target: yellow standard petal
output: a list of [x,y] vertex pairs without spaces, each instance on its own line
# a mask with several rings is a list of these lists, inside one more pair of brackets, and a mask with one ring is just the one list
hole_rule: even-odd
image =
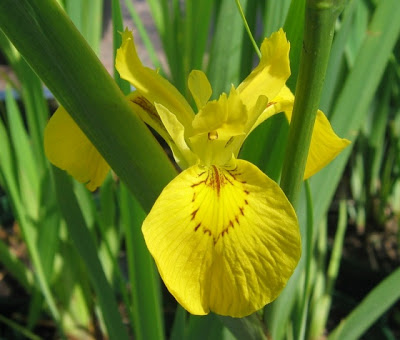
[[144,96],[153,104],[158,103],[162,105],[175,114],[180,122],[185,126],[189,127],[194,116],[194,112],[188,103],[179,91],[169,82],[155,71],[149,68],[143,66],[137,54],[132,33],[128,29],[122,35],[123,41],[121,47],[117,50],[116,63],[116,67],[122,78],[128,81]]
[[210,98],[212,93],[212,89],[207,77],[204,72],[197,70],[193,70],[189,75],[188,82],[188,86],[198,109],[201,110],[206,104]]
[[191,313],[201,315],[213,312],[234,317],[241,317],[251,314],[276,298],[292,274],[300,257],[301,248],[298,224],[294,210],[277,184],[249,162],[238,160],[234,169],[194,166],[181,173],[163,190],[143,224],[142,228],[147,246],[154,258],[165,284],[181,305]]
[[88,189],[93,191],[102,184],[110,168],[104,159],[74,121],[69,115],[64,108],[59,107],[51,118],[46,127],[44,133],[44,145],[45,153],[50,162],[61,169],[65,170],[80,182],[85,183]]
[[280,91],[290,75],[290,68],[289,55],[290,45],[286,38],[285,32],[281,29],[277,32],[273,33],[270,37],[265,39],[261,46],[261,59],[259,64],[243,82],[239,85],[238,90],[244,104],[250,109],[255,105],[259,96],[263,95],[270,99],[275,97]]

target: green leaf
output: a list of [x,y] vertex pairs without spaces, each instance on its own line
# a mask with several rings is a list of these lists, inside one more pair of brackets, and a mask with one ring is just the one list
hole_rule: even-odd
[[72,188],[71,180],[65,172],[56,168],[53,168],[56,186],[57,196],[61,212],[67,224],[69,234],[80,256],[84,262],[92,285],[96,293],[98,303],[104,319],[110,339],[128,339],[128,335],[119,313],[117,304],[112,289],[105,276],[104,271],[97,255],[97,250],[92,236],[86,224]]
[[342,339],[345,340],[359,339],[368,328],[392,305],[400,298],[400,291],[399,287],[400,277],[400,268],[391,274],[375,287],[363,300],[330,334],[328,338],[330,340]]
[[97,55],[99,54],[103,19],[102,21],[103,7],[103,0],[98,0],[94,1],[88,0],[68,0],[67,2],[66,11],[73,22]]
[[292,0],[287,15],[284,26],[284,30],[291,45],[290,50],[290,59],[291,75],[287,82],[287,85],[294,93],[296,85],[298,73],[300,62],[300,56],[302,48],[303,39],[305,8],[306,0]]
[[160,279],[153,260],[146,246],[143,235],[140,228],[145,217],[145,213],[140,206],[137,200],[130,194],[125,186],[121,185],[119,196],[119,201],[121,216],[121,226],[125,233],[129,277],[132,293],[132,299],[131,304],[134,322],[133,325],[136,339],[141,340],[162,340],[164,337],[164,328],[162,315],[160,289]]
[[[124,30],[122,14],[120,6],[120,0],[112,0],[112,15],[113,37],[113,60],[115,60],[116,54],[117,49],[121,46],[122,42],[122,36],[121,34]],[[125,95],[129,94],[131,91],[129,82],[120,78],[120,76],[115,67],[115,62],[113,67],[114,73],[114,78],[119,87]],[[129,5],[133,6],[131,2],[129,2]],[[128,1],[127,4],[128,6]]]
[[[220,6],[216,26],[210,54],[210,61],[208,67],[207,74],[213,89],[213,98],[218,98],[222,92],[228,93],[230,88],[231,84],[238,85],[240,80],[240,73],[242,46],[243,39],[249,39],[244,34],[244,28],[242,19],[233,0],[222,0]],[[246,11],[247,5],[247,1],[241,1],[242,6],[244,11]]]
[[[378,3],[368,30],[374,33],[367,35],[348,77],[336,101],[331,124],[338,135],[354,141],[366,116],[373,97],[379,85],[392,51],[400,33],[400,21],[394,19],[393,14],[400,10],[400,2],[396,0],[386,0]],[[353,144],[351,144],[330,164],[310,179],[313,197],[320,197],[314,200],[314,218],[317,224],[321,221],[329,206],[338,184],[351,151]],[[303,212],[299,216],[303,216]]]
[[7,270],[18,282],[28,293],[32,293],[34,289],[36,289],[33,278],[32,272],[25,264],[21,262],[18,258],[12,251],[10,247],[6,244],[5,244],[3,240],[0,240],[0,253],[1,263]]

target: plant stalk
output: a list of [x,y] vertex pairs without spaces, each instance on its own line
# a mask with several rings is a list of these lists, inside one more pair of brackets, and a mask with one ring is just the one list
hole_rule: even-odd
[[333,35],[335,22],[337,18],[344,6],[344,0],[307,0],[306,4],[304,33],[302,55],[301,53],[299,73],[296,88],[292,120],[290,126],[288,141],[283,167],[282,174],[281,186],[292,205],[296,207],[302,183],[312,134],[315,120],[318,108],[329,58]]

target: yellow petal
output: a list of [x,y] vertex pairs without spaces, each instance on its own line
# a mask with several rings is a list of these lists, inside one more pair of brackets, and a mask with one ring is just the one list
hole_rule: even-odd
[[169,145],[174,143],[171,137],[163,123],[154,105],[145,97],[138,91],[134,91],[127,96],[127,98],[131,104],[133,110],[145,123],[153,128]]
[[265,109],[258,117],[251,129],[250,132],[256,128],[260,124],[267,119],[276,114],[281,112],[285,112],[287,118],[290,122],[291,117],[291,113],[293,109],[294,97],[289,88],[285,85],[277,95],[267,104]]
[[313,132],[304,176],[304,179],[307,179],[319,171],[328,164],[345,148],[350,144],[349,140],[338,137],[333,130],[328,120],[322,111],[318,110]]
[[50,162],[61,169],[65,170],[80,182],[85,183],[88,189],[93,191],[102,184],[110,168],[104,159],[69,115],[64,108],[59,107],[49,121],[44,132],[44,145],[45,153]]
[[243,104],[236,89],[232,86],[229,96],[224,93],[216,100],[207,103],[207,104],[195,117],[192,124],[194,134],[205,133],[217,131],[218,139],[223,139],[227,140],[234,136],[240,135],[245,133],[245,127],[248,117],[246,108]]
[[210,312],[235,317],[241,317],[251,314],[276,298],[293,272],[298,262],[301,250],[298,223],[294,210],[277,184],[270,179],[252,164],[238,159],[236,168],[230,170],[213,166],[209,167],[194,166],[184,171],[163,190],[143,224],[142,228],[147,245],[156,262],[160,273],[168,289],[183,307],[193,314],[206,314]]
[[[304,179],[307,179],[319,171],[333,160],[344,148],[348,146],[350,142],[349,140],[338,137],[333,130],[328,120],[322,111],[318,110],[315,123],[305,170]],[[264,112],[259,117],[255,124],[253,125],[252,130],[265,120],[277,113],[284,112],[289,122],[291,121],[294,100],[294,96],[288,87],[284,86],[277,96],[270,102]]]
[[261,59],[259,64],[243,82],[238,87],[242,101],[250,109],[255,105],[259,96],[263,95],[270,99],[275,97],[280,91],[290,75],[289,53],[290,45],[286,38],[286,36],[281,28],[279,31],[272,34],[270,38],[265,39],[261,46]]
[[149,68],[143,66],[137,54],[132,33],[126,29],[122,36],[123,40],[121,47],[117,50],[116,63],[116,67],[122,78],[128,81],[149,100],[152,104],[159,103],[175,114],[180,122],[186,127],[191,125],[194,113],[187,101],[173,85],[155,71]]
[[200,111],[210,98],[212,93],[212,89],[207,77],[204,72],[197,70],[193,70],[189,75],[188,82],[188,86],[191,93],[198,109]]
[[178,120],[176,116],[165,107],[160,104],[156,104],[156,109],[162,122],[162,123],[170,137],[171,141],[166,140],[170,147],[173,153],[175,159],[181,169],[184,169],[196,163],[198,159],[197,157],[191,150],[187,144],[185,138],[185,128]]

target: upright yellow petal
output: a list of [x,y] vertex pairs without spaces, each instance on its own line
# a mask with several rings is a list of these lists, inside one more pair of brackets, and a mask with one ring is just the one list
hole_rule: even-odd
[[175,114],[180,122],[185,126],[189,126],[194,116],[194,113],[187,101],[173,85],[155,71],[149,68],[143,66],[137,54],[132,33],[126,29],[122,36],[123,40],[121,47],[117,50],[116,63],[116,67],[122,78],[128,81],[149,100],[152,104],[159,103]]
[[280,91],[290,75],[290,70],[289,53],[290,45],[286,38],[285,32],[281,29],[277,32],[273,33],[270,37],[265,39],[261,46],[261,59],[259,64],[243,82],[239,85],[238,90],[244,104],[250,109],[255,105],[259,96],[263,95],[270,99],[275,97]]
[[218,138],[227,140],[233,136],[244,134],[245,130],[245,126],[248,119],[247,111],[240,98],[236,90],[232,85],[232,87],[228,97],[224,92],[218,99],[207,103],[199,112],[195,117],[192,123],[194,134],[214,131],[218,131]]
[[298,223],[294,210],[277,184],[250,163],[238,159],[236,168],[231,169],[194,166],[184,171],[163,190],[143,224],[142,228],[147,245],[156,262],[160,273],[168,289],[183,307],[193,314],[206,314],[210,312],[235,317],[241,317],[251,314],[276,298],[293,272],[300,257],[301,250]]
[[313,132],[308,156],[305,170],[304,179],[307,179],[319,171],[328,164],[345,148],[350,144],[349,140],[338,137],[333,130],[330,123],[322,111],[318,110]]
[[64,108],[59,107],[51,118],[46,127],[44,133],[44,145],[45,153],[50,162],[61,169],[65,170],[80,182],[85,183],[88,189],[93,191],[102,184],[110,168],[104,159],[69,115]]
[[210,98],[212,93],[212,89],[207,77],[204,72],[197,70],[193,70],[189,75],[188,82],[188,86],[191,93],[199,111],[205,106],[207,102]]

